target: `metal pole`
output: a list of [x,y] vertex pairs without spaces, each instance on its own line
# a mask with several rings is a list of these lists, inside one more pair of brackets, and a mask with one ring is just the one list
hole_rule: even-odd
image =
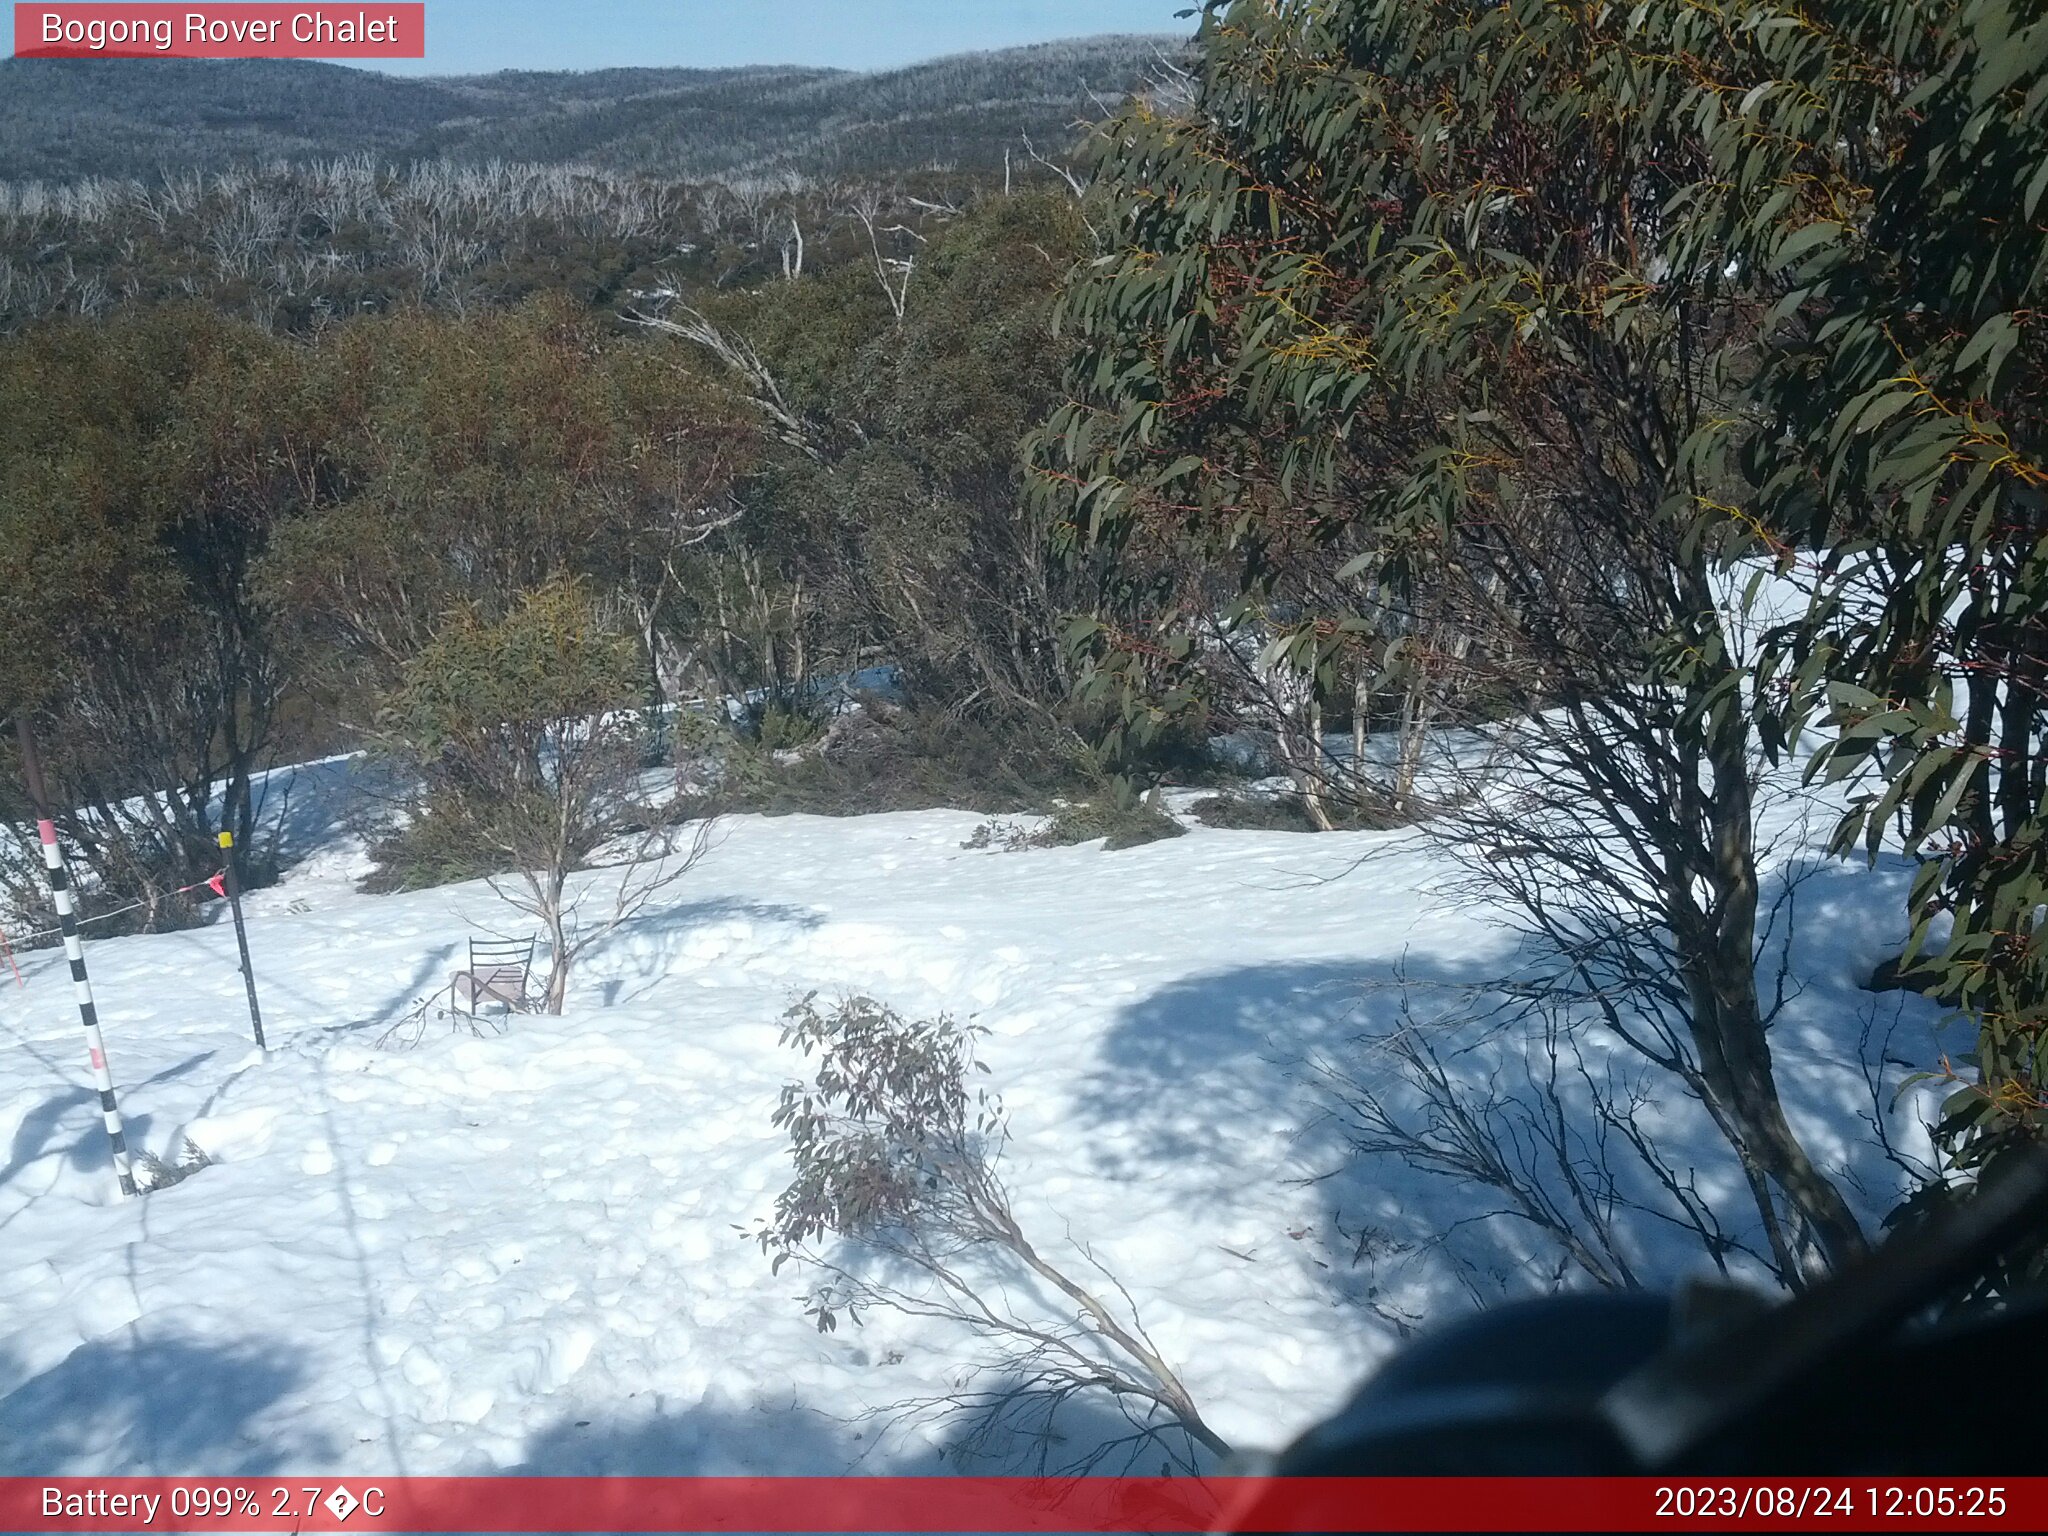
[[219,845],[223,852],[224,886],[230,903],[240,959],[240,968],[244,977],[254,1037],[259,1048],[267,1052],[240,898],[240,891],[234,851],[235,845],[232,831],[223,830],[218,837]]
[[26,714],[16,715],[16,726],[25,783],[37,813],[39,838],[62,934],[120,1192],[125,1198],[137,1194],[130,1156],[88,976],[68,876],[49,807],[38,754]]

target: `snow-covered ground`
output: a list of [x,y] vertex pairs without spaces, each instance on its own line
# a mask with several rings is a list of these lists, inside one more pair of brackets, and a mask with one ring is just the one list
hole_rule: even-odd
[[[881,1434],[867,1410],[943,1390],[981,1356],[966,1333],[885,1313],[823,1335],[801,1313],[802,1278],[770,1270],[745,1233],[788,1177],[771,1110],[799,1062],[777,1046],[780,1014],[803,992],[868,993],[913,1016],[945,1011],[990,1027],[984,1051],[1015,1133],[1004,1164],[1024,1226],[1055,1259],[1085,1245],[1129,1287],[1150,1330],[1221,1433],[1244,1446],[1274,1446],[1333,1406],[1396,1341],[1385,1316],[1446,1317],[1485,1292],[1535,1286],[1527,1230],[1486,1213],[1484,1198],[1387,1164],[1350,1170],[1308,1063],[1388,1020],[1394,970],[1433,981],[1485,980],[1511,967],[1512,944],[1491,913],[1460,908],[1445,860],[1405,834],[1308,836],[1206,830],[1136,849],[963,850],[979,819],[963,813],[729,820],[709,858],[654,909],[587,957],[562,1018],[515,1018],[502,1036],[472,1039],[435,1025],[415,1050],[378,1046],[390,1023],[459,966],[469,934],[510,931],[517,918],[481,883],[398,897],[357,894],[363,855],[320,810],[346,766],[325,764],[294,793],[291,813],[316,846],[279,886],[250,897],[251,938],[272,1052],[253,1050],[229,927],[90,944],[89,961],[132,1141],[167,1158],[189,1137],[213,1162],[182,1183],[133,1202],[117,1199],[61,954],[24,955],[25,988],[0,991],[0,1473],[832,1472],[930,1467],[944,1432]],[[1925,1062],[1935,1048],[1932,1005],[1856,989],[1898,936],[1902,870],[1825,869],[1802,886],[1794,970],[1805,985],[1777,1029],[1782,1076],[1810,1145],[1868,1212],[1883,1210],[1902,1180],[1871,1140],[1864,1052]],[[1711,1189],[1729,1162],[1688,1105],[1668,1104],[1664,1131]],[[1368,1226],[1380,1256],[1371,1296],[1352,1239]]]

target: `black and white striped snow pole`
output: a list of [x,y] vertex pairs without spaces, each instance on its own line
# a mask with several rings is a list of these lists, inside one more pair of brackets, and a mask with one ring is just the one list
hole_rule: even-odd
[[116,1173],[123,1197],[137,1194],[123,1124],[91,990],[68,879],[53,821],[45,817],[37,823],[43,854],[62,931],[62,936]]
[[126,1198],[137,1193],[128,1147],[87,972],[70,885],[53,820],[49,816],[36,749],[26,719],[16,719],[25,777],[39,816],[38,832],[87,1045],[92,1069],[121,1194]]

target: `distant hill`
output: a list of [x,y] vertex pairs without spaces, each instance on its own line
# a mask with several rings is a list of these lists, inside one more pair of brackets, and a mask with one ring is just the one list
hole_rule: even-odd
[[1185,45],[1174,37],[1108,36],[943,59],[875,74],[779,67],[717,70],[627,69],[579,73],[510,72],[475,77],[403,78],[305,61],[0,61],[0,179],[70,179],[90,175],[151,175],[159,169],[209,169],[254,158],[322,158],[363,153],[394,161],[418,157],[584,164],[686,177],[830,173],[994,164],[1026,134],[1045,150],[1065,145],[1077,120],[1097,118],[1158,69],[1159,58]]

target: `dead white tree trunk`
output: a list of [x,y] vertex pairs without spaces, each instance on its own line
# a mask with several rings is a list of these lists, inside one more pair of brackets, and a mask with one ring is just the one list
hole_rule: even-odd
[[[854,204],[850,210],[866,231],[876,276],[894,317],[900,323],[906,315],[908,290],[915,267],[915,257],[898,257],[887,255],[882,248],[877,220],[881,212],[879,198],[871,193]],[[889,233],[915,233],[896,225]]]
[[795,281],[802,276],[805,257],[805,241],[801,225],[793,213],[789,218],[791,236],[782,244],[781,255],[783,276],[786,281]]

